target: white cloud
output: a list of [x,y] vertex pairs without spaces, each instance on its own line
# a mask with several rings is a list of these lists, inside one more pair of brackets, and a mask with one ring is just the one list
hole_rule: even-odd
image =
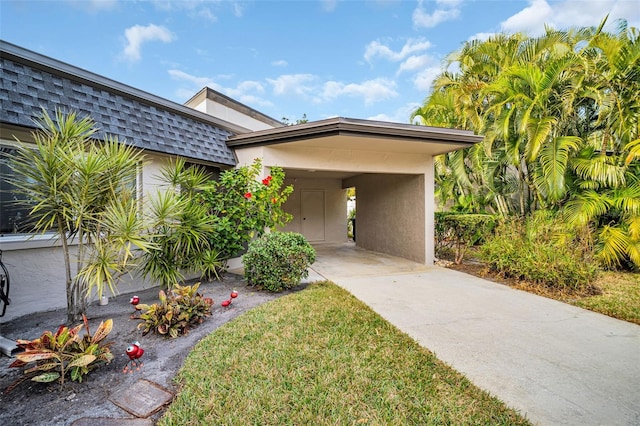
[[240,3],[236,2],[233,2],[232,4],[233,12],[234,16],[238,18],[242,17],[244,12],[244,8],[243,7]]
[[370,105],[376,102],[392,98],[397,97],[396,84],[394,81],[382,78],[378,78],[373,80],[369,80],[359,84],[353,83],[349,84],[345,84],[341,82],[331,81],[325,82],[323,88],[320,98],[316,98],[316,102],[329,101],[342,96],[357,97],[363,97],[365,105]]
[[281,95],[292,94],[305,96],[309,94],[313,91],[312,83],[317,79],[313,74],[290,74],[288,75],[282,75],[275,79],[266,79],[273,87],[273,91],[275,95]]
[[545,24],[555,29],[566,29],[572,27],[597,26],[605,16],[609,14],[608,25],[619,19],[627,19],[630,26],[638,26],[640,22],[640,8],[635,0],[604,0],[590,1],[568,0],[550,3],[545,0],[529,0],[529,5],[501,23],[501,30],[505,32],[523,32],[533,36],[543,34]]
[[226,94],[233,98],[237,97],[246,96],[247,93],[261,93],[259,94],[266,92],[263,86],[260,82],[249,80],[238,83],[237,88],[229,88],[225,89]]
[[329,12],[333,12],[336,8],[337,4],[337,0],[323,0],[322,3],[322,7],[324,11]]
[[[281,75],[274,79],[266,79],[266,83],[271,86],[273,96],[287,97],[291,98],[298,97],[307,102],[322,103],[334,101],[342,97],[361,98],[366,106],[378,102],[397,97],[396,82],[391,80],[381,78],[370,80],[360,83],[346,83],[335,81],[321,82],[317,76],[310,74],[288,74]],[[188,83],[189,92],[181,87],[176,93],[182,99],[187,99],[203,87],[207,86],[253,107],[272,107],[272,103],[263,97],[267,90],[263,81],[248,80],[241,82],[234,87],[219,84],[221,77],[212,78],[192,75],[180,70],[174,69],[168,71],[171,78]]]
[[[225,87],[215,82],[214,78],[195,76],[180,70],[172,69],[168,71],[171,78],[188,83],[189,87],[181,87],[176,90],[176,96],[181,99],[188,99],[205,86],[224,94],[240,102],[251,106],[255,108],[260,107],[273,107],[271,102],[259,96],[265,92],[263,84],[257,81],[248,80],[241,82],[235,87]],[[222,75],[216,79],[225,79],[230,76]]]
[[207,77],[199,77],[191,75],[180,70],[170,69],[167,73],[175,80],[188,82],[198,90],[204,87],[209,87],[213,89],[218,91],[222,90],[222,87],[211,79]]
[[420,72],[415,75],[413,82],[415,87],[420,91],[426,94],[430,92],[432,83],[437,76],[443,71],[439,66],[432,66],[424,69]]
[[532,33],[544,28],[544,24],[549,22],[553,12],[546,0],[530,0],[529,6],[509,18],[501,23],[502,30],[506,32],[523,32]]
[[420,105],[419,103],[411,102],[395,110],[392,115],[382,113],[372,116],[366,118],[371,120],[391,122],[396,123],[403,123],[407,124],[410,123],[410,118],[412,114]]
[[480,32],[475,34],[470,37],[469,37],[467,41],[479,40],[480,41],[485,41],[497,34],[497,33],[484,32]]
[[270,101],[265,99],[257,96],[247,94],[243,94],[234,98],[242,103],[250,106],[254,108],[263,107],[272,107],[275,105]]
[[107,10],[114,9],[117,4],[117,0],[66,0],[72,5],[80,8],[86,11],[91,13],[95,13],[103,10]]
[[418,53],[428,49],[431,47],[431,43],[427,40],[423,38],[417,39],[408,39],[400,51],[395,52],[389,47],[379,41],[373,41],[368,44],[365,49],[364,58],[367,62],[371,62],[376,57],[381,57],[381,58],[396,62],[404,59],[408,56],[414,53]]
[[288,62],[285,60],[274,60],[276,61],[272,61],[271,64],[273,66],[280,67],[284,67],[288,66]]
[[397,74],[404,72],[411,72],[421,70],[434,62],[433,56],[425,55],[421,55],[417,56],[409,56],[406,60],[402,62],[397,72]]
[[243,7],[238,1],[200,0],[154,0],[153,3],[157,9],[168,12],[178,11],[187,11],[190,18],[203,18],[213,22],[218,22],[218,17],[214,11],[220,12],[229,6],[232,14],[236,17],[242,17],[243,13]]
[[170,42],[174,39],[174,35],[165,27],[152,24],[146,26],[136,25],[125,30],[125,36],[127,40],[127,44],[123,52],[126,58],[132,61],[140,61],[142,44],[150,41],[154,41],[158,40],[166,43]]
[[418,5],[414,11],[412,18],[414,27],[419,28],[432,28],[443,22],[455,19],[460,15],[460,9],[459,7],[462,2],[461,0],[437,0],[435,9],[432,13],[428,13],[423,6],[425,2],[423,0],[419,0]]
[[217,22],[218,20],[217,16],[208,8],[206,7],[197,11],[197,15],[206,19],[212,22]]

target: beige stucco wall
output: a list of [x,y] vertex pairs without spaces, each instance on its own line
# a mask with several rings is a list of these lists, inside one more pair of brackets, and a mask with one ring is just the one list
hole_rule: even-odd
[[[284,210],[293,215],[293,220],[281,230],[285,231],[302,233],[301,200],[301,194],[303,190],[320,190],[324,192],[325,206],[325,237],[324,242],[343,242],[347,240],[346,206],[346,191],[342,186],[341,179],[287,178],[284,184],[293,185],[294,191],[283,206]],[[263,162],[263,175],[266,176],[272,166],[282,167],[288,163],[281,158],[280,151],[271,147],[259,146],[261,147],[244,148],[236,151],[239,166],[252,164],[256,158],[261,158]]]
[[191,107],[197,110],[242,127],[255,131],[273,128],[273,127],[262,121],[255,119],[244,114],[227,106],[222,105],[210,99],[205,99],[200,103]]
[[283,230],[289,232],[303,233],[301,208],[302,204],[301,195],[303,190],[319,190],[324,193],[325,207],[324,205],[325,231],[325,238],[323,242],[347,242],[346,189],[342,189],[342,183],[340,179],[328,179],[288,178],[284,181],[286,185],[293,185],[294,191],[283,206],[284,210],[293,215],[293,219]]
[[[3,248],[3,262],[9,271],[11,280],[10,296],[12,304],[8,306],[4,317],[0,318],[0,323],[15,318],[35,312],[53,310],[66,307],[66,299],[65,278],[63,254],[60,246],[15,250],[7,250]],[[153,287],[155,284],[138,276],[131,277],[127,275],[118,283],[118,290],[121,295],[137,291],[141,289]],[[72,247],[72,256],[77,251]]]
[[371,174],[365,174],[346,180],[344,185],[356,187],[357,210],[356,229],[356,245],[365,249],[390,254],[420,262],[425,262],[426,257],[425,248],[425,179],[423,175]]
[[[431,156],[423,154],[404,152],[393,152],[393,146],[391,141],[386,152],[375,151],[332,148],[328,149],[317,146],[307,146],[301,143],[295,143],[237,150],[238,158],[242,155],[251,159],[258,157],[264,158],[265,164],[276,165],[284,168],[309,169],[320,171],[346,171],[362,173],[394,173],[425,174],[425,169],[431,162]],[[249,154],[243,154],[245,150]]]
[[[433,179],[433,157],[427,154],[411,152],[394,152],[390,145],[385,152],[362,149],[348,149],[349,145],[345,143],[343,148],[322,148],[319,144],[292,143],[279,145],[243,148],[236,151],[240,164],[249,164],[256,158],[262,158],[265,166],[277,165],[286,169],[325,171],[342,171],[361,174],[343,181],[342,188],[356,186],[357,210],[357,245],[370,250],[386,253],[430,264],[434,262],[434,219],[435,205]],[[336,208],[335,215],[331,216],[332,223],[327,219],[326,229],[335,229],[335,236],[347,235],[343,228],[346,224],[346,194],[340,194],[341,204],[327,204],[327,210]],[[300,233],[299,194],[294,194],[286,207],[297,218],[287,229]],[[316,179],[310,177],[300,181],[307,188],[312,188]],[[318,179],[317,188],[323,187],[323,183]]]

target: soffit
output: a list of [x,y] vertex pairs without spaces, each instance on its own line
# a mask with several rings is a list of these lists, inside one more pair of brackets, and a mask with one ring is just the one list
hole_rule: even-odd
[[235,149],[258,146],[269,146],[276,149],[301,148],[318,148],[330,150],[338,149],[436,155],[471,146],[481,141],[483,137],[469,131],[394,123],[336,117],[331,119],[237,135],[230,137],[226,144]]

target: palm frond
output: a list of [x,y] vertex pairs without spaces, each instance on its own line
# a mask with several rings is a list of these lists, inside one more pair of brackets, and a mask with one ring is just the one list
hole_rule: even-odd
[[611,269],[617,268],[620,264],[621,260],[627,253],[631,242],[626,232],[622,229],[620,227],[607,225],[601,228],[598,235],[598,244],[597,257],[603,265]]
[[611,200],[607,196],[592,190],[589,190],[577,195],[565,205],[561,213],[564,219],[568,224],[573,225],[582,226],[586,225],[595,218],[600,216],[607,212],[612,204]]

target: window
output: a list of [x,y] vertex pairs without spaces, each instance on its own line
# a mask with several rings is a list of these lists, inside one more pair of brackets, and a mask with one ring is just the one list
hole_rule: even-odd
[[[14,179],[14,174],[10,166],[10,161],[12,156],[16,155],[17,147],[10,142],[4,140],[0,142],[0,237],[16,236],[19,240],[26,240],[26,238],[31,237],[29,222],[31,218],[30,213],[31,208],[28,197],[20,193],[17,189],[10,181]],[[141,201],[141,180],[142,166],[140,164],[136,174],[136,180],[132,184],[132,190],[134,198]],[[50,238],[49,234],[46,238]]]
[[11,234],[18,234],[26,232],[26,225],[29,218],[29,213],[30,209],[25,203],[29,201],[25,196],[18,193],[13,185],[9,182],[13,177],[13,172],[9,166],[9,162],[12,155],[15,155],[16,147],[6,144],[0,144],[0,236]]
[[220,173],[220,168],[209,165],[189,162],[185,162],[185,167],[188,168],[195,167],[203,171],[207,175],[209,179],[214,180],[218,180]]

